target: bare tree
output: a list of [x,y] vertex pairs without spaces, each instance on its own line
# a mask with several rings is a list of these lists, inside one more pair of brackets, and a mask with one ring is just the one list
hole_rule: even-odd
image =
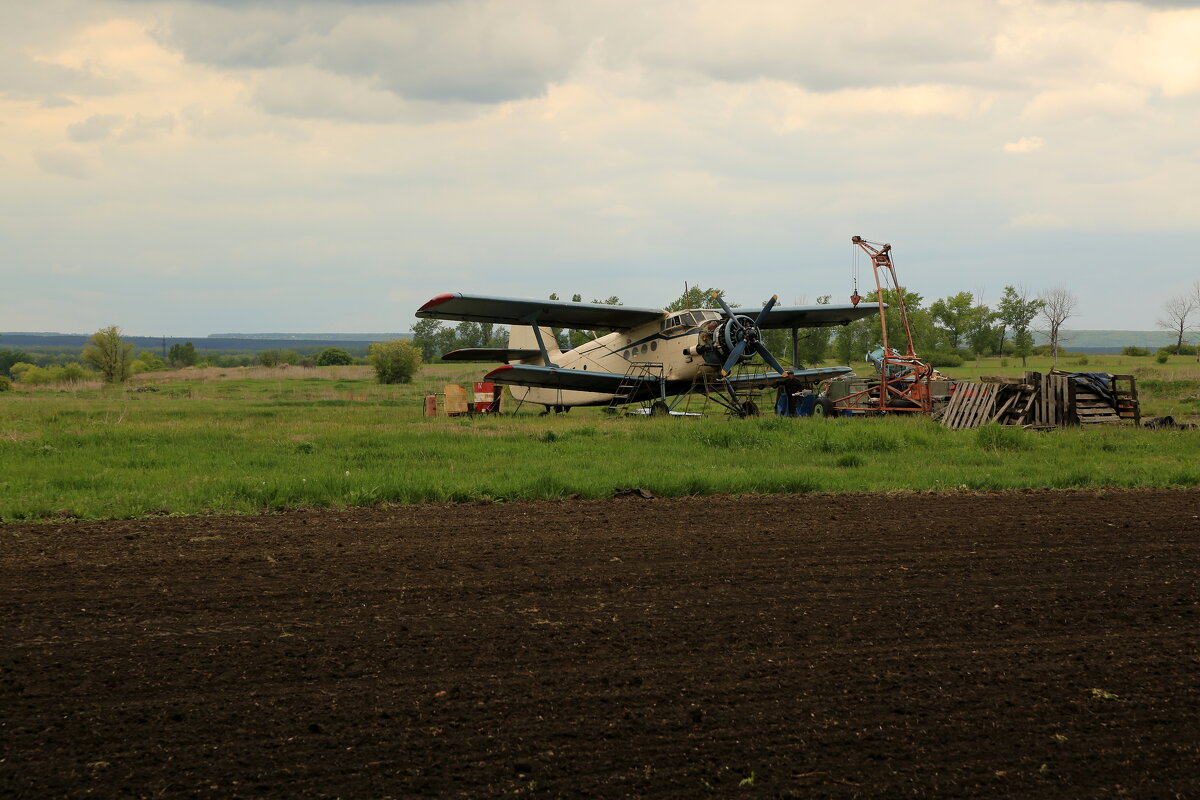
[[1169,331],[1177,336],[1176,355],[1180,354],[1184,343],[1185,332],[1188,330],[1190,317],[1197,309],[1197,305],[1200,300],[1197,296],[1200,292],[1195,291],[1191,296],[1177,295],[1169,298],[1163,307],[1162,315],[1157,321],[1157,325],[1160,329]]
[[1039,312],[1046,325],[1044,331],[1048,338],[1054,366],[1057,366],[1057,359],[1062,339],[1062,325],[1074,314],[1078,299],[1074,294],[1064,287],[1059,287],[1040,293],[1039,299],[1043,304]]

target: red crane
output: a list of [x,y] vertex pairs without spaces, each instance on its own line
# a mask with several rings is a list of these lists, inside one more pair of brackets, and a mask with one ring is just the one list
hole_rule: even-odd
[[[882,334],[882,352],[879,381],[836,402],[834,408],[861,411],[872,407],[880,413],[891,412],[909,412],[930,413],[933,407],[929,382],[935,370],[918,358],[914,350],[911,331],[902,289],[896,277],[895,269],[890,255],[891,245],[869,241],[854,235],[851,241],[870,257],[877,288],[877,297]],[[905,353],[899,353],[890,346],[886,313],[888,307],[884,300],[884,288],[888,283],[895,294],[905,336]],[[856,288],[851,300],[856,305],[860,298]]]

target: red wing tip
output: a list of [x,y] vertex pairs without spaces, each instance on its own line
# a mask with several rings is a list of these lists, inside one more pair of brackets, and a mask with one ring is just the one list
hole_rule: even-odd
[[495,375],[514,368],[513,365],[506,364],[498,367],[494,369],[487,373],[484,377],[486,378],[490,378]]
[[419,308],[418,311],[423,311],[442,304],[451,300],[454,299],[455,295],[451,293],[445,293],[437,296],[432,299]]

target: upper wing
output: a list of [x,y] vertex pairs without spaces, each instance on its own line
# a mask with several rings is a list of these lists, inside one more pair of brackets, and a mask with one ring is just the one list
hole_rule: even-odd
[[622,330],[632,328],[662,318],[665,312],[660,309],[639,308],[598,304],[504,298],[453,293],[439,295],[422,306],[416,313],[416,317],[463,321],[534,325],[593,330]]
[[773,387],[788,381],[794,381],[804,386],[812,386],[823,380],[852,372],[851,368],[842,366],[795,370],[787,374],[772,372],[749,374],[731,375],[728,379],[735,388],[740,389]]
[[[857,305],[821,305],[798,307],[774,307],[759,325],[760,328],[782,328],[825,327],[843,325],[856,320],[879,313],[879,308],[875,303]],[[754,312],[746,311],[749,316],[754,317]]]
[[616,394],[623,384],[627,386],[632,383],[640,388],[659,385],[656,378],[627,376],[620,373],[610,373],[530,365],[517,364],[498,367],[487,374],[484,379],[497,383],[531,387],[581,391],[611,394]]

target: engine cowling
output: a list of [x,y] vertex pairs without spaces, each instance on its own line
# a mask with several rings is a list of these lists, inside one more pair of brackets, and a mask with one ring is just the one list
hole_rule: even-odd
[[761,332],[750,317],[741,315],[720,320],[713,332],[712,341],[714,349],[723,361],[731,354],[740,342],[746,340],[746,347],[742,349],[742,355],[738,358],[739,363],[747,361],[756,355],[756,346],[761,339]]

